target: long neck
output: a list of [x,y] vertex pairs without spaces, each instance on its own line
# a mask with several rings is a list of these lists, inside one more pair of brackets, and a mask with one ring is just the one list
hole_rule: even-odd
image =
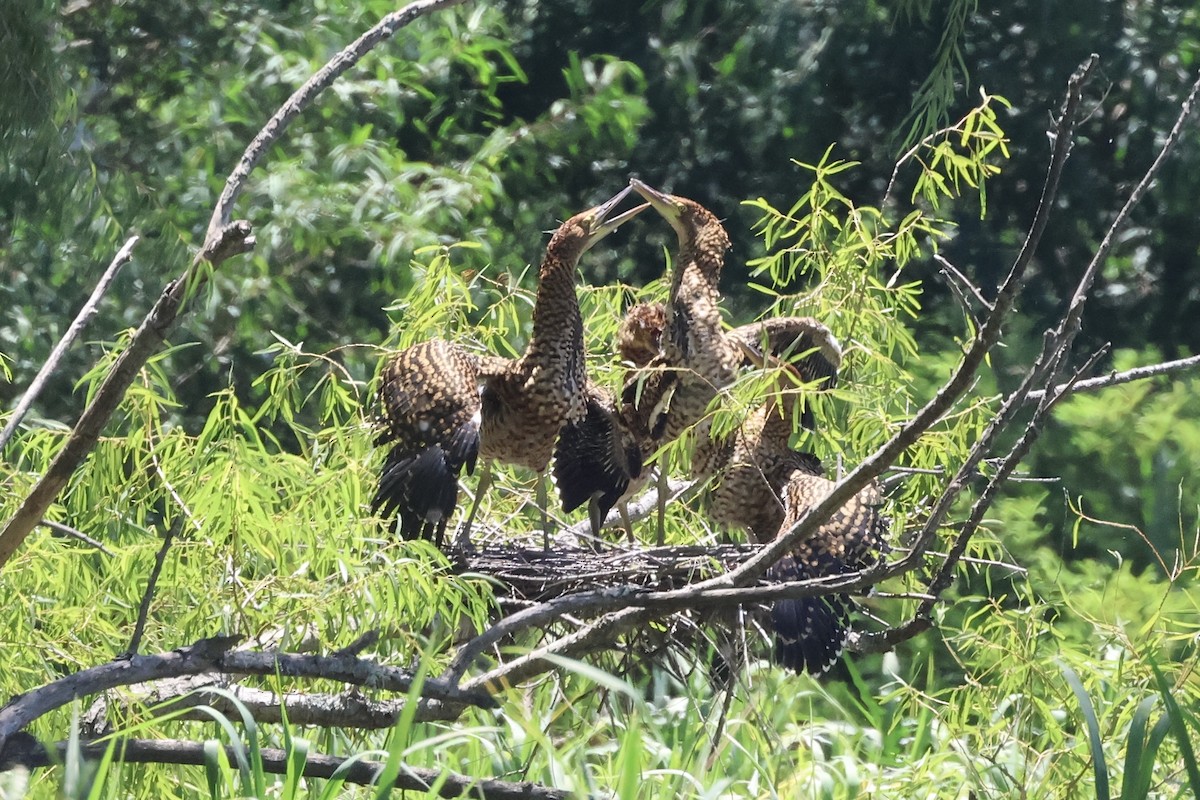
[[692,322],[705,326],[719,326],[720,322],[718,307],[720,299],[719,284],[728,239],[719,223],[714,220],[710,223],[698,225],[685,233],[681,231],[678,262],[673,281],[673,296],[690,309],[689,313],[703,317]]
[[791,403],[785,403],[781,404],[776,401],[768,401],[755,412],[763,416],[761,434],[761,440],[775,450],[781,452],[788,449],[788,445],[792,430]]
[[533,326],[532,335],[526,349],[526,357],[544,354],[548,356],[559,355],[569,352],[581,354],[583,350],[583,337],[582,320],[576,293],[576,266],[574,260],[555,257],[548,254],[540,267],[538,288],[533,311]]

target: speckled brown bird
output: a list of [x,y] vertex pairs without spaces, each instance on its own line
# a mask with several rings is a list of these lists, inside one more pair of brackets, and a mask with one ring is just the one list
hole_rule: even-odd
[[[846,503],[812,534],[796,543],[790,553],[770,568],[766,578],[776,581],[793,581],[850,573],[874,565],[888,549],[886,538],[889,522],[878,513],[882,500],[877,488],[867,487]],[[771,617],[775,635],[774,659],[780,664],[797,672],[804,670],[814,675],[824,673],[838,661],[849,635],[849,614],[855,603],[848,594],[778,600],[771,605]],[[807,511],[826,497],[835,483],[825,478],[798,468],[790,477],[783,491],[785,511],[779,534],[791,530]]]
[[[773,397],[751,413],[741,426],[723,439],[715,440],[702,428],[693,453],[693,477],[710,479],[707,508],[711,520],[726,528],[747,530],[760,541],[772,537],[783,519],[782,490],[792,471],[799,468],[820,474],[819,462],[812,455],[791,449],[789,442],[793,431],[792,403],[781,403]],[[741,344],[750,364],[779,368],[780,395],[793,398],[800,383],[822,390],[835,387],[841,359],[841,347],[826,326],[809,317],[778,317],[743,326],[729,332],[729,337]],[[805,399],[801,398],[800,424],[811,430],[816,423]]]
[[[630,184],[674,228],[678,241],[669,296],[664,310],[665,324],[658,353],[644,366],[630,370],[624,383],[619,406],[620,419],[646,457],[673,441],[703,418],[711,402],[723,388],[733,381],[743,357],[737,345],[723,334],[719,304],[719,280],[730,241],[718,217],[694,200],[660,192],[635,179]],[[665,469],[658,469],[660,498],[665,499]],[[657,543],[663,541],[663,507],[660,502]]]
[[433,537],[440,546],[448,519],[457,504],[458,477],[464,466],[470,475],[478,457],[485,461],[475,499],[459,539],[465,545],[480,499],[490,482],[491,460],[525,467],[538,473],[538,504],[542,515],[544,546],[550,543],[544,479],[558,433],[566,421],[582,419],[586,409],[582,321],[575,289],[578,261],[589,248],[647,207],[641,206],[609,218],[630,191],[629,187],[605,203],[569,218],[553,233],[539,271],[539,284],[532,315],[533,331],[523,355],[516,359],[475,356],[459,345],[438,339],[415,345],[395,355],[382,370],[379,395],[383,411],[377,445],[391,444],[371,508],[379,513],[400,515],[400,533],[407,537]]
[[[717,442],[708,437],[706,421],[701,421],[692,460],[694,478],[715,478],[709,492],[711,517],[721,525],[733,529],[754,528],[760,537],[769,537],[778,527],[783,514],[782,489],[796,459],[820,469],[815,457],[791,450],[788,444],[792,431],[792,419],[763,405],[733,434]],[[827,327],[811,317],[776,317],[734,328],[725,335],[742,350],[744,367],[784,368],[796,384],[807,384],[815,390],[834,388],[841,359],[841,346]],[[617,348],[624,360],[639,368],[656,358],[665,325],[665,307],[659,303],[640,303],[629,308],[617,334]],[[800,424],[809,429],[816,427],[813,415],[805,399],[801,406]]]
[[727,339],[721,324],[719,281],[730,239],[717,217],[694,200],[662,193],[635,179],[630,185],[674,228],[678,239],[678,252],[675,258],[670,293],[664,310],[665,324],[658,353],[644,367],[631,374],[622,391],[621,415],[647,454],[680,436],[684,431],[702,419],[718,392],[733,381],[744,356],[736,343]]
[[[813,428],[812,412],[805,405],[797,415],[795,390],[786,383],[818,383],[819,390],[835,386],[842,350],[827,327],[810,318],[790,317],[767,320],[734,330],[730,338],[755,344],[761,357],[778,359],[786,366],[779,374],[780,388],[725,440],[700,439],[693,457],[694,469],[713,477],[708,496],[708,515],[714,522],[727,528],[746,530],[754,541],[764,543],[791,529],[809,508],[821,501],[834,484],[823,476],[822,464],[814,455],[789,446],[797,416],[802,426]],[[870,486],[841,507],[816,532],[801,541],[766,573],[769,580],[790,581],[851,572],[873,564],[886,547],[887,522],[877,513],[882,497]],[[848,615],[854,603],[847,594],[776,601],[770,608],[776,641],[775,660],[791,670],[822,674],[837,661],[848,635]]]

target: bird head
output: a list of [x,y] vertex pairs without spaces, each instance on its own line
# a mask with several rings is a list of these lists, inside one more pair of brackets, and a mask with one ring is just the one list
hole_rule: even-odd
[[578,259],[598,242],[647,208],[649,204],[643,204],[615,216],[610,216],[631,191],[633,187],[627,187],[619,193],[603,203],[569,218],[557,229],[551,239],[550,248],[556,252],[567,253],[574,249],[573,257]]
[[712,240],[712,246],[721,253],[729,247],[728,237],[717,217],[702,205],[691,199],[665,193],[651,187],[638,179],[631,179],[630,186],[647,201],[662,217],[668,221],[676,232],[681,244],[694,243],[699,239]]
[[638,367],[644,367],[660,353],[662,336],[666,326],[666,312],[662,303],[639,303],[629,309],[617,334],[617,348],[623,361],[629,362]]

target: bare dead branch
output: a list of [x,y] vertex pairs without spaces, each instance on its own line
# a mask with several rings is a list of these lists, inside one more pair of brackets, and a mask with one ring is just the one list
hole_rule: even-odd
[[973,284],[953,263],[940,254],[934,253],[933,258],[943,269],[948,276],[952,278],[968,290],[977,303],[990,312],[993,307],[992,303],[985,298],[980,289]]
[[98,311],[99,304],[118,274],[121,267],[131,259],[133,249],[140,238],[135,235],[130,237],[118,251],[104,272],[86,301],[31,383],[14,408],[12,416],[0,434],[0,451],[1,453],[14,434],[30,408],[43,389],[46,382],[56,369],[65,353]]
[[[482,800],[567,800],[573,793],[530,782],[514,782],[485,778],[477,778],[442,770],[403,766],[392,784],[392,788],[425,792],[433,790],[439,798],[478,798]],[[181,740],[156,740],[128,739],[117,743],[117,760],[127,763],[153,763],[203,766],[206,762],[204,743]],[[336,775],[351,784],[372,785],[382,776],[386,764],[378,761],[358,760],[308,753],[302,771],[304,777],[329,779]],[[21,764],[30,769],[51,766],[66,755],[67,742],[59,742],[54,745],[54,757],[42,747],[31,747],[18,758],[10,758],[10,765]],[[287,775],[289,768],[287,751],[264,747],[260,752],[264,773]],[[106,752],[107,744],[99,741],[82,744],[82,752],[89,758],[99,758]],[[224,746],[225,754],[230,763],[236,763],[238,755],[236,747]]]
[[147,680],[205,671],[216,671],[216,665],[221,655],[237,642],[239,637],[225,636],[201,640],[192,645],[167,653],[150,656],[136,656],[80,671],[13,698],[0,711],[0,752],[9,737],[20,731],[31,721],[78,698],[118,686],[137,683]]
[[108,550],[102,543],[76,529],[65,524],[48,520],[42,520],[39,524],[50,529],[54,533],[78,540],[92,547],[108,556],[113,556],[112,551]]
[[[353,685],[407,693],[413,689],[414,675],[404,670],[347,655],[306,655],[278,652],[230,651],[241,637],[223,636],[203,640],[171,652],[152,655],[136,655],[77,672],[14,698],[0,710],[0,749],[8,737],[24,728],[29,722],[80,697],[94,694],[119,686],[127,686],[167,678],[208,673],[330,679]],[[484,692],[461,690],[437,680],[425,680],[420,688],[422,697],[458,704],[493,708],[497,702]]]
[[269,145],[278,140],[292,119],[308,107],[319,93],[378,44],[414,20],[430,12],[461,4],[466,0],[418,0],[389,15],[350,46],[340,52],[287,100],[250,144],[227,181],[210,220],[204,243],[189,267],[177,278],[169,283],[112,366],[58,454],[11,519],[0,532],[0,570],[5,566],[63,489],[72,474],[93,449],[105,424],[119,405],[137,373],[168,336],[184,303],[207,281],[209,274],[227,259],[252,249],[255,243],[249,222],[230,220],[232,208],[249,175]]
[[[211,716],[194,708],[206,706],[234,718],[244,710],[258,723],[281,723],[285,715],[290,724],[369,730],[385,729],[396,725],[408,704],[407,699],[381,699],[368,697],[355,690],[337,694],[290,691],[281,694],[264,689],[237,684],[227,676],[199,675],[135,685],[130,689],[107,693],[96,700],[81,720],[81,731],[87,735],[96,736],[112,732],[114,720],[131,707],[151,708],[156,715],[170,714],[173,720],[211,721]],[[464,705],[420,697],[414,719],[418,721],[452,721],[462,717]]]
[[[1074,394],[1084,391],[1091,391],[1141,380],[1172,374],[1200,366],[1200,354],[1185,358],[1139,367],[1124,371],[1079,381],[1070,387],[1070,393]],[[1045,396],[1047,389],[1032,390],[1026,395],[1025,402],[1039,402]],[[1066,389],[1065,385],[1054,388],[1056,392]]]
[[[1005,457],[1000,466],[974,504],[937,574],[929,583],[929,592],[936,597],[946,590],[952,582],[954,569],[970,541],[1007,479],[1028,453],[1037,439],[1054,405],[1066,392],[1060,392],[1045,398],[1036,411],[1033,418]],[[934,606],[931,601],[923,601],[915,615],[928,616]],[[1099,359],[1099,354],[1095,354],[1075,375],[1076,379]]]
[[1118,239],[1119,234],[1124,228],[1133,209],[1148,190],[1180,139],[1187,121],[1192,114],[1200,91],[1200,76],[1198,76],[1181,106],[1180,111],[1155,160],[1132,191],[1121,209],[1113,220],[1077,286],[1069,306],[1066,318],[1059,328],[1061,335],[1072,341],[1079,328],[1083,309],[1095,278]]
[[[1028,234],[1020,252],[1001,287],[985,325],[981,328],[963,361],[964,366],[973,353],[979,352],[980,360],[998,339],[1000,327],[1013,304],[1024,273],[1032,258],[1050,215],[1062,170],[1073,143],[1073,133],[1082,100],[1082,89],[1098,62],[1098,57],[1092,54],[1069,79],[1067,94],[1062,110],[1051,133],[1052,153],[1041,198]],[[954,502],[989,451],[992,444],[1009,423],[1037,377],[1032,370],[1022,383],[1020,388],[1009,397],[972,448],[967,457],[934,505],[924,526],[915,539],[909,554],[888,567],[887,575],[914,567],[932,542],[938,529]]]
[[214,209],[205,240],[213,240],[230,221],[234,204],[244,189],[248,177],[266,152],[282,135],[290,123],[312,103],[316,96],[357,63],[376,46],[418,18],[433,12],[463,4],[467,0],[417,0],[386,16],[352,43],[340,51],[288,98],[248,145],[238,163],[230,174]]

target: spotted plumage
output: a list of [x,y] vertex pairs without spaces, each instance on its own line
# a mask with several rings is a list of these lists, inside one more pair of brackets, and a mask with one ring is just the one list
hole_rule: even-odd
[[[848,501],[811,535],[798,541],[787,554],[766,573],[769,580],[791,581],[851,573],[872,566],[888,548],[886,537],[889,523],[879,513],[881,498],[875,487],[868,487]],[[775,661],[792,670],[820,674],[832,667],[840,656],[849,634],[848,617],[855,604],[849,595],[836,594],[776,601],[770,609],[775,635]],[[791,530],[807,511],[826,497],[835,483],[820,476],[797,469],[784,487],[785,513],[779,534]]]
[[669,298],[664,311],[665,326],[660,343],[660,352],[642,368],[631,371],[623,389],[621,413],[645,453],[675,439],[703,418],[709,405],[719,391],[733,381],[743,356],[736,343],[728,340],[721,327],[718,284],[730,238],[716,216],[693,200],[661,193],[635,179],[631,184],[675,229],[679,243]]
[[403,538],[432,538],[441,546],[447,521],[457,503],[458,477],[464,468],[468,474],[473,473],[480,446],[481,411],[479,398],[480,360],[457,344],[434,338],[400,351],[386,364],[381,375],[379,394],[383,411],[380,420],[382,429],[375,441],[376,446],[392,445],[384,463],[371,509],[386,517],[398,513]]
[[[629,192],[628,188],[605,203],[568,219],[553,233],[539,270],[539,285],[533,311],[533,334],[519,359],[475,358],[460,346],[439,340],[418,344],[396,355],[382,370],[379,395],[384,411],[379,444],[392,444],[372,507],[378,512],[399,514],[402,536],[435,536],[439,544],[457,499],[457,479],[463,467],[472,468],[476,458],[518,465],[538,472],[544,536],[548,537],[544,503],[544,476],[560,429],[569,421],[582,419],[585,412],[585,374],[581,316],[575,291],[577,265],[581,256],[593,245],[646,207],[640,206],[610,219],[610,215]],[[486,468],[462,537],[464,541],[489,474]]]
[[666,326],[666,309],[662,303],[639,303],[629,308],[618,330],[617,339],[617,351],[622,361],[634,367],[645,367],[661,353],[662,336]]
[[[781,405],[773,400],[760,405],[734,432],[719,441],[708,436],[706,428],[698,439],[693,455],[693,473],[696,478],[710,478],[708,501],[710,519],[726,528],[748,530],[759,542],[771,538],[781,522],[783,513],[782,489],[794,469],[803,469],[821,475],[820,464],[814,456],[791,449],[789,443],[793,431],[792,402]],[[814,385],[819,391],[835,387],[841,359],[841,347],[826,326],[809,317],[781,317],[741,326],[727,335],[742,348],[749,363],[781,368],[780,381]],[[815,424],[807,403],[801,404],[800,425],[812,429]],[[794,387],[780,388],[785,395]]]

